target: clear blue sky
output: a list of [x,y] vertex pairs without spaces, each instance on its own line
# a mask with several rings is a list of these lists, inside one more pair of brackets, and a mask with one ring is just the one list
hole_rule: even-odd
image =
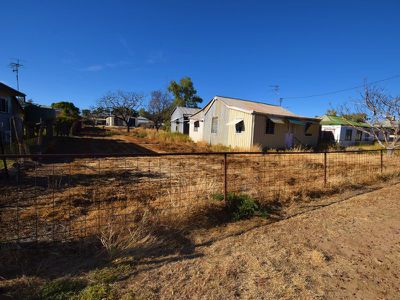
[[[131,1],[14,1],[1,2],[2,16],[0,62],[0,81],[15,87],[15,76],[7,66],[12,58],[21,58],[24,66],[21,70],[20,89],[36,102],[44,104],[62,100],[71,100],[81,108],[89,107],[106,91],[118,89],[141,92],[148,95],[152,90],[166,88],[170,80],[178,80],[184,76],[191,76],[199,94],[206,102],[215,95],[223,95],[274,103],[278,102],[269,85],[280,84],[280,97],[303,96],[327,92],[360,85],[365,77],[372,81],[400,74],[400,1],[234,1],[191,1],[187,0]],[[312,116],[324,113],[329,107],[356,97],[358,90],[343,93],[306,99],[284,100],[283,105],[296,113]],[[382,84],[393,94],[400,94],[400,78]]]

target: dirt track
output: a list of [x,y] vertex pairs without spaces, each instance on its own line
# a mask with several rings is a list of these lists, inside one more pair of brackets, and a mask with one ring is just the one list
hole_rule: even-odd
[[126,291],[145,298],[183,298],[220,299],[224,298],[259,299],[281,298],[344,299],[398,299],[400,289],[400,184],[352,198],[346,201],[306,213],[299,216],[249,231],[243,234],[218,241],[209,246],[199,247],[195,250],[201,257],[163,264],[160,268],[140,272],[137,276],[119,284]]

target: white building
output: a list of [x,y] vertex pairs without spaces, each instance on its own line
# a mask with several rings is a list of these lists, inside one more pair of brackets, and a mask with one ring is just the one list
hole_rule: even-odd
[[173,111],[171,115],[171,132],[178,132],[189,135],[189,117],[190,117],[200,111],[200,109],[198,108],[181,107],[177,106]]
[[[374,138],[372,134],[369,134],[362,131],[372,131],[369,125],[365,123],[353,122],[346,120],[341,117],[324,115],[322,118],[321,125],[321,136],[323,141],[334,142],[344,147],[362,144],[370,144],[374,142]],[[359,130],[362,128],[364,130]]]
[[[149,128],[154,126],[154,123],[150,120],[144,117],[140,116],[136,117],[132,117],[129,119],[129,123],[130,127],[145,127]],[[120,119],[115,117],[116,116],[109,116],[104,120],[106,120],[106,124],[104,125],[111,127],[124,127],[126,126],[125,122]]]
[[190,117],[189,122],[189,135],[194,142],[202,141],[203,139],[204,118],[204,111],[202,110],[195,114]]

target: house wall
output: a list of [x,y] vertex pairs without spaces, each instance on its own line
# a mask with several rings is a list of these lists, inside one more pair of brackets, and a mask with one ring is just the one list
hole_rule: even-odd
[[307,133],[311,135],[306,135],[305,130],[305,126],[297,125],[293,126],[294,140],[294,144],[297,145],[313,147],[318,145],[320,130],[320,125],[318,124],[311,124],[307,132]]
[[[356,135],[357,129],[350,126],[336,125],[322,125],[321,130],[324,131],[332,131],[335,139],[335,142],[344,147],[351,146],[358,144],[368,143],[372,143],[374,140],[373,136],[367,135],[367,134],[363,132],[361,141],[356,141]],[[352,130],[352,136],[351,140],[347,141],[346,138],[346,130]]]
[[[211,105],[205,113],[204,117],[203,140],[211,144],[222,144],[227,146],[238,147],[245,149],[250,147],[252,144],[253,122],[253,115],[248,113],[228,108],[225,104],[217,100]],[[236,133],[235,124],[228,125],[233,121],[238,119],[243,119],[244,123],[245,129],[242,133]],[[217,133],[211,133],[212,117],[218,117],[218,122]]]
[[183,133],[184,129],[183,123],[184,119],[183,113],[178,109],[175,109],[172,115],[171,116],[171,132],[179,132]]
[[285,146],[285,134],[287,133],[288,129],[287,130],[288,124],[275,124],[275,129],[274,134],[266,134],[266,121],[267,117],[263,115],[257,114],[255,115],[254,134],[254,141],[253,139],[254,144],[260,145],[263,148],[268,147],[266,148],[271,148],[275,149],[284,148]]
[[285,148],[285,136],[288,131],[292,132],[294,138],[293,145],[311,146],[315,146],[318,144],[319,134],[319,124],[312,124],[307,132],[311,134],[311,136],[305,136],[305,127],[301,125],[294,124],[290,124],[285,121],[285,124],[275,124],[275,129],[274,134],[266,134],[266,124],[267,116],[259,114],[255,115],[254,135],[254,139],[253,143],[259,145],[263,148],[269,148],[276,149]]
[[15,109],[13,105],[12,97],[2,94],[0,94],[0,98],[6,99],[7,102],[8,100],[8,112],[0,112],[0,129],[3,133],[3,137],[5,138],[5,143],[10,143],[12,134],[11,129],[12,127],[10,121],[12,120],[10,119],[13,114],[13,111],[15,111]]
[[204,120],[200,120],[199,123],[198,131],[194,131],[194,122],[198,120],[196,120],[190,119],[189,135],[190,137],[194,142],[203,141],[203,140]]

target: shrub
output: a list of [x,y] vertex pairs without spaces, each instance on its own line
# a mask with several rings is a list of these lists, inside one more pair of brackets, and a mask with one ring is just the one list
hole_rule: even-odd
[[[257,215],[260,216],[265,216],[265,213],[258,202],[250,196],[245,194],[228,193],[227,198],[226,209],[229,216],[231,220],[236,221],[243,219],[247,219]],[[224,194],[214,194],[213,199],[220,201],[224,200]]]
[[129,266],[125,265],[120,265],[116,267],[108,267],[101,269],[97,269],[89,273],[89,279],[94,282],[97,283],[109,284],[115,282],[129,272]]
[[111,299],[116,298],[112,296],[112,293],[111,288],[109,285],[101,284],[97,284],[95,285],[91,285],[82,290],[76,298],[76,299],[83,300],[96,300]]
[[50,299],[59,300],[70,299],[77,295],[78,293],[86,287],[86,282],[82,280],[73,279],[67,278],[58,279],[45,283],[40,292],[40,299],[45,299],[43,300]]

